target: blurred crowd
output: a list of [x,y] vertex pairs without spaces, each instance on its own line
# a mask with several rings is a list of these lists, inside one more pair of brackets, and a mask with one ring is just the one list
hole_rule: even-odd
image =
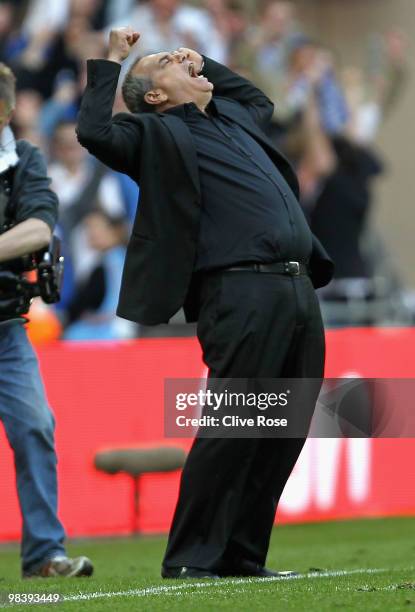
[[[59,232],[62,238],[66,265],[62,300],[58,307],[64,338],[121,338],[137,335],[137,328],[114,316],[128,231],[136,211],[138,188],[127,176],[109,170],[91,158],[78,143],[75,134],[76,118],[86,78],[86,58],[104,57],[110,28],[129,24],[142,34],[130,61],[143,54],[186,45],[231,67],[259,85],[275,103],[275,112],[269,135],[295,165],[301,185],[302,205],[313,230],[336,261],[336,277],[321,299],[341,305],[360,298],[366,304],[378,298],[377,272],[378,246],[372,244],[366,225],[372,202],[372,181],[383,172],[383,163],[373,145],[377,132],[397,104],[407,78],[405,35],[397,29],[372,35],[368,43],[368,53],[359,66],[346,66],[334,51],[308,35],[291,2],[272,0],[249,2],[245,0],[199,0],[190,4],[177,0],[0,0],[0,60],[12,67],[17,79],[17,101],[12,127],[17,138],[25,138],[38,145],[47,156],[52,184],[60,200]],[[119,94],[113,112],[126,110]],[[341,316],[334,313],[331,323]]]

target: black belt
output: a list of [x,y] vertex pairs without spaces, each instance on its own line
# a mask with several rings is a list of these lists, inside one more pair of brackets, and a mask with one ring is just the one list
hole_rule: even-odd
[[289,261],[285,262],[278,262],[266,264],[258,263],[241,264],[222,269],[227,272],[250,271],[261,273],[280,274],[286,274],[292,276],[307,275],[309,274],[307,266],[303,263],[296,261]]

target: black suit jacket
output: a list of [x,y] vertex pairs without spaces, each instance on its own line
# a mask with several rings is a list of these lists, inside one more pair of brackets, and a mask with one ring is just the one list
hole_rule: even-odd
[[[172,114],[158,113],[131,114],[122,112],[112,118],[112,110],[120,69],[119,64],[104,60],[89,60],[87,64],[88,79],[78,119],[77,135],[80,143],[105,164],[132,177],[140,186],[140,202],[126,254],[117,314],[124,318],[147,325],[165,323],[184,305],[188,322],[196,320],[198,313],[194,269],[201,211],[201,197],[196,152],[190,132],[184,121]],[[250,82],[209,58],[205,58],[203,73],[214,85],[214,95],[219,114],[229,118],[239,124],[261,144],[282,173],[296,195],[299,195],[298,181],[289,163],[274,147],[261,130],[272,116],[273,105],[267,97]],[[325,285],[331,279],[333,264],[318,241],[313,237],[313,253],[311,263],[312,280],[316,287]]]

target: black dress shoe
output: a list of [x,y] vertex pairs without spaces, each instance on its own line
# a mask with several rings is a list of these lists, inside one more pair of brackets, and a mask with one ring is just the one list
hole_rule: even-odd
[[265,577],[277,577],[282,578],[284,577],[289,578],[297,576],[298,573],[291,571],[272,571],[261,565],[248,560],[238,560],[238,562],[225,564],[217,571],[220,577]]
[[207,570],[199,568],[183,566],[181,567],[165,568],[167,567],[162,566],[161,574],[162,578],[177,579],[201,579],[205,578],[214,579],[219,579],[219,576]]

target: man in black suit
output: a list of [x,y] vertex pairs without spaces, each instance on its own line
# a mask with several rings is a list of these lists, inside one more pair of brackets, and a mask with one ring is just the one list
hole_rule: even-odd
[[[198,319],[198,336],[211,379],[301,377],[322,378],[324,366],[324,332],[314,287],[325,285],[332,276],[332,263],[317,240],[312,236],[298,203],[298,183],[290,165],[261,131],[273,113],[273,103],[250,82],[221,65],[188,49],[153,54],[133,63],[123,83],[123,95],[130,112],[111,116],[121,64],[140,35],[127,27],[111,31],[108,60],[88,60],[88,81],[79,116],[78,139],[90,152],[112,168],[128,174],[140,185],[140,203],[126,257],[117,314],[145,325],[165,324],[182,305],[189,321]],[[277,503],[304,443],[304,438],[280,439],[196,438],[183,471],[179,497],[161,573],[165,578],[214,577],[229,575],[275,576],[264,566]]]

